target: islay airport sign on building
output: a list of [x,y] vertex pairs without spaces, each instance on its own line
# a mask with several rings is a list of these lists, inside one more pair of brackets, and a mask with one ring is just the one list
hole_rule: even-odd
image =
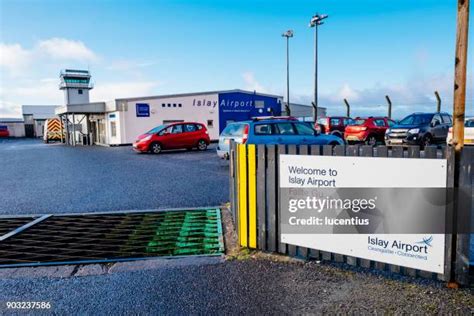
[[371,260],[437,273],[444,274],[447,162],[443,159],[369,158],[357,157],[311,156],[297,155],[280,155],[280,201],[281,205],[280,226],[281,241],[288,244]]

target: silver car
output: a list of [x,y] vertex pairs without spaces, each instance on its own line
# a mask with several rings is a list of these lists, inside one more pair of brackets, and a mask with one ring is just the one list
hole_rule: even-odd
[[244,136],[244,132],[247,127],[248,130],[248,123],[240,122],[232,123],[227,125],[220,135],[217,149],[217,153],[220,158],[225,159],[229,159],[230,145],[231,140],[237,143],[243,143]]

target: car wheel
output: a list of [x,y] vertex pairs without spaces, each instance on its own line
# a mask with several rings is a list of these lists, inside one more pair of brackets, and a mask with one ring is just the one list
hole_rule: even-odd
[[198,150],[201,151],[205,151],[207,148],[207,143],[203,140],[199,140],[197,146]]
[[432,136],[428,134],[423,137],[422,144],[422,146],[424,149],[427,145],[428,146],[432,145],[433,141]]
[[369,135],[366,140],[365,143],[366,145],[370,145],[372,146],[376,145],[377,141],[376,137],[373,135]]
[[161,144],[157,143],[152,143],[150,146],[150,152],[154,154],[158,154],[162,151],[162,147]]

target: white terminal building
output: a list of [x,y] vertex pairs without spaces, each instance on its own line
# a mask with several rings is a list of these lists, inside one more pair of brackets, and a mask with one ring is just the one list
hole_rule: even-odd
[[[281,96],[241,90],[229,90],[153,96],[126,98],[121,98],[106,102],[89,102],[89,91],[93,88],[89,71],[65,69],[60,74],[60,89],[64,90],[65,105],[57,108],[55,113],[63,120],[66,133],[66,143],[73,145],[79,144],[88,145],[96,144],[103,145],[125,145],[133,143],[138,136],[159,125],[168,123],[189,121],[202,123],[207,127],[211,140],[217,140],[221,131],[231,122],[247,120],[257,116],[281,115],[283,98]],[[326,112],[323,107],[320,111]]]

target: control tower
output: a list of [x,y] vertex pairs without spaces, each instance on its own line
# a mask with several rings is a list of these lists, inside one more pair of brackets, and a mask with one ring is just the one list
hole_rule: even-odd
[[94,87],[90,81],[91,76],[89,70],[83,70],[65,69],[60,72],[60,83],[59,88],[64,91],[65,101],[66,105],[80,104],[84,104],[89,103],[89,91]]

